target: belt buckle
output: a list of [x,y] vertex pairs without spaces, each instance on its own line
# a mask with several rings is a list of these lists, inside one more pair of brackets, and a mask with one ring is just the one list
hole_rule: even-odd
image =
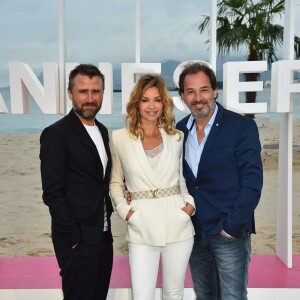
[[156,190],[151,190],[152,196],[152,198],[157,198],[158,197],[158,193],[159,189],[154,189]]

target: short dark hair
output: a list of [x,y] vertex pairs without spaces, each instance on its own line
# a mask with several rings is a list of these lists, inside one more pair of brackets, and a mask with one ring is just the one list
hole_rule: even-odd
[[84,75],[89,77],[90,79],[96,76],[101,78],[103,83],[103,88],[104,90],[105,82],[105,77],[97,67],[91,64],[80,64],[77,66],[70,72],[69,77],[68,90],[70,90],[71,91],[74,85],[74,78],[78,75]]
[[212,90],[216,90],[217,88],[217,81],[216,76],[213,70],[207,63],[203,62],[195,62],[193,63],[187,63],[184,67],[179,77],[179,81],[178,83],[179,87],[179,91],[178,91],[180,95],[184,92],[184,81],[186,76],[189,75],[198,74],[196,73],[202,72],[206,74],[209,78]]

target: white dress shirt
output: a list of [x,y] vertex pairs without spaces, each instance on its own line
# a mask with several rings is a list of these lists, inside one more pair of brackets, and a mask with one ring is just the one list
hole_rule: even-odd
[[197,130],[196,132],[195,120],[192,115],[190,117],[187,123],[186,127],[188,128],[189,132],[185,146],[185,158],[193,173],[196,179],[197,175],[198,169],[198,167],[204,147],[209,134],[213,124],[218,110],[218,106],[216,104],[215,110],[207,125],[205,126],[204,131],[205,136],[204,137],[200,143],[198,143]]

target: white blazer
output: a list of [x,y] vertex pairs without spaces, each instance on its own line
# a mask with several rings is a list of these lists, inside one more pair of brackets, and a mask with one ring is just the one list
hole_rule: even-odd
[[[162,129],[160,129],[164,146],[156,168],[152,168],[145,153],[141,140],[130,137],[128,129],[125,128],[113,131],[110,142],[112,157],[112,175],[110,185],[110,192],[117,211],[120,217],[125,220],[128,213],[132,207],[135,211],[132,216],[129,218],[126,237],[127,240],[134,243],[158,246],[163,246],[168,243],[184,240],[190,238],[194,235],[194,230],[190,216],[180,209],[188,202],[195,208],[194,198],[188,193],[185,181],[182,174],[182,156],[183,134],[180,141],[178,141],[178,135],[169,135]],[[124,178],[129,192],[137,192],[180,186],[181,194],[151,199],[142,199],[132,200],[129,205],[124,196]]]

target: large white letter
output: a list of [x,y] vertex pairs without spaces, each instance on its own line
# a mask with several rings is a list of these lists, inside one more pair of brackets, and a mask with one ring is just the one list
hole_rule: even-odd
[[293,76],[294,71],[300,71],[300,60],[281,60],[283,61],[278,61],[272,64],[272,70],[271,93],[271,111],[273,112],[286,113],[292,111],[292,109],[290,101],[291,97],[290,93],[300,93],[300,83],[294,83]]
[[102,107],[99,113],[102,114],[112,114],[113,110],[113,68],[111,63],[99,63],[98,68],[99,66],[100,71],[104,74],[105,78],[105,89]]
[[56,114],[59,112],[58,107],[58,65],[55,63],[43,63],[43,68],[44,88],[30,67],[26,64],[19,62],[10,62],[9,65],[10,90],[11,100],[11,113],[29,113],[29,93],[30,93],[43,113],[52,114]]
[[240,113],[267,113],[267,102],[259,103],[239,103],[239,92],[252,91],[259,91],[263,90],[263,81],[241,82],[239,81],[240,73],[260,73],[267,70],[267,61],[246,61],[244,62],[228,62],[224,64],[223,69],[223,103],[226,108],[233,110]]
[[[185,65],[190,63],[194,63],[198,62],[202,64],[206,64],[215,72],[214,68],[207,62],[202,60],[193,60],[189,61],[185,61],[179,64],[174,71],[173,76],[173,81],[176,87],[179,88],[179,77],[183,70]],[[182,97],[176,96],[178,97],[172,97],[174,104],[179,110],[183,112],[190,113],[190,111],[188,107],[186,105],[181,98]]]
[[0,92],[0,113],[8,113],[8,110],[3,98]]
[[[102,106],[100,112],[99,110],[99,114],[112,114],[113,94],[113,71],[112,64],[110,63],[99,63],[98,67],[100,71],[104,74],[105,78],[105,88]],[[66,91],[67,107],[67,111],[71,110],[72,106],[72,103],[68,96],[67,89],[69,80],[69,76],[70,72],[80,63],[66,63]]]
[[125,114],[126,112],[126,106],[130,96],[131,91],[139,77],[144,74],[147,73],[157,74],[161,74],[161,63],[123,63],[122,62],[121,67],[122,95],[122,113]]

